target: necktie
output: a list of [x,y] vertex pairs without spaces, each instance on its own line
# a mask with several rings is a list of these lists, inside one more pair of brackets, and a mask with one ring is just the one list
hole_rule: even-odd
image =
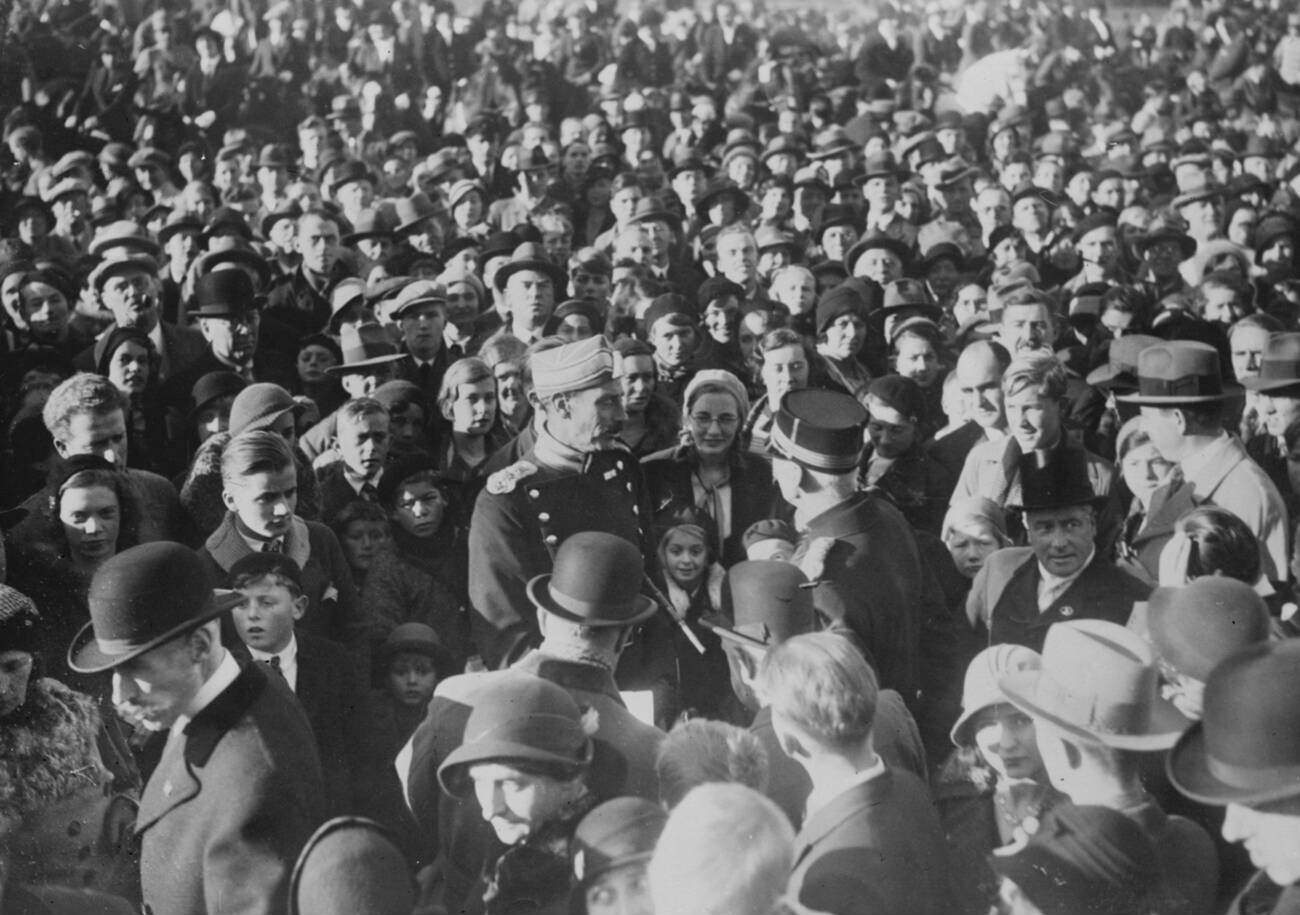
[[422,363],[418,366],[419,384],[420,387],[427,390],[431,385],[433,370],[432,363]]
[[261,548],[261,552],[268,553],[282,553],[283,549],[281,541],[277,540],[270,540],[263,543]]
[[284,674],[281,665],[281,660],[278,655],[274,655],[262,662],[269,670],[272,676],[284,680]]
[[371,482],[367,482],[362,485],[359,495],[365,500],[371,502],[377,502],[377,488]]

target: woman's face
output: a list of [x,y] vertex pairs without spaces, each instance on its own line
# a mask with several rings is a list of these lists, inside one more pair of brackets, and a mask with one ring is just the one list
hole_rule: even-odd
[[116,348],[109,360],[108,373],[109,380],[121,391],[128,395],[137,395],[143,392],[148,384],[150,372],[149,361],[149,351],[143,346],[133,341],[128,340]]
[[106,486],[92,486],[83,488],[71,488],[65,491],[59,502],[59,515],[71,556],[82,561],[97,562],[107,559],[116,553],[121,520],[120,507],[116,493]]
[[567,342],[575,342],[593,337],[595,333],[588,319],[585,315],[575,313],[565,316],[556,331],[557,335]]
[[354,521],[347,526],[341,544],[349,567],[355,571],[367,571],[376,554],[391,541],[391,536],[388,523],[381,521]]
[[307,345],[300,350],[297,360],[297,369],[300,380],[304,383],[319,383],[326,379],[326,369],[337,365],[337,361],[331,351],[327,347],[316,345]]
[[201,443],[213,435],[226,431],[229,426],[229,418],[235,395],[228,395],[208,402],[195,413],[195,428],[198,439]]
[[788,271],[780,274],[769,291],[772,298],[788,307],[792,314],[802,314],[810,310],[815,304],[817,296],[816,279],[810,272]]
[[587,915],[653,915],[653,908],[649,893],[645,862],[636,862],[615,868],[600,875],[587,886],[584,892]]
[[945,537],[945,543],[959,572],[968,578],[973,579],[990,555],[1001,547],[1000,540],[990,525],[979,523],[971,523],[959,528],[954,528],[948,531]]
[[497,407],[497,394],[495,382],[492,378],[473,383],[464,383],[457,385],[456,397],[451,404],[451,419],[454,431],[466,435],[486,435],[495,420]]
[[39,341],[57,341],[62,335],[69,322],[70,309],[67,301],[63,294],[53,287],[45,283],[37,281],[21,286],[20,299],[22,314],[33,336]]
[[842,360],[855,357],[861,349],[865,341],[866,331],[865,322],[858,316],[849,314],[836,317],[825,330],[825,341],[823,345],[823,351],[832,358]]
[[444,495],[433,483],[426,481],[411,481],[399,487],[394,515],[394,520],[407,534],[420,539],[433,537],[439,529],[447,508],[447,503]]
[[1032,719],[1009,704],[1001,704],[981,711],[975,718],[972,728],[976,746],[984,760],[998,775],[1000,779],[1037,779],[1043,775],[1043,765],[1035,737],[1035,727]]
[[1132,448],[1121,461],[1121,471],[1126,484],[1143,506],[1148,506],[1155,491],[1166,482],[1173,465],[1162,457],[1151,442]]
[[25,703],[34,660],[32,654],[25,651],[8,650],[0,652],[0,719],[7,717],[22,707]]
[[734,442],[742,418],[734,397],[725,393],[706,393],[697,397],[691,407],[688,418],[693,441],[700,455],[716,457],[725,454]]
[[693,589],[703,579],[707,566],[707,548],[702,539],[694,534],[681,530],[676,530],[668,535],[662,547],[662,562],[667,573],[677,585],[688,590]]

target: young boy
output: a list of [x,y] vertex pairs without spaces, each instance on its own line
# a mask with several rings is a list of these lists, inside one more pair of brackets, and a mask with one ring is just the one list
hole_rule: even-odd
[[334,449],[339,459],[317,469],[322,501],[322,517],[327,523],[349,502],[357,498],[373,501],[377,500],[378,486],[388,455],[390,444],[390,417],[388,411],[378,400],[367,396],[346,401],[336,413],[337,423]]
[[301,571],[293,560],[280,553],[260,552],[245,555],[231,566],[228,576],[229,587],[242,593],[244,600],[231,611],[236,632],[254,662],[262,663],[276,673],[297,697],[312,727],[323,771],[327,809],[332,816],[362,812],[364,755],[367,716],[365,686],[347,649],[325,639],[295,631],[295,623],[303,617],[308,600],[303,590]]

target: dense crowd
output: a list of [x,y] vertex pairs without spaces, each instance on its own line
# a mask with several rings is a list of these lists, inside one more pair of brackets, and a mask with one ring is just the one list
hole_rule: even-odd
[[1206,0],[1141,11],[1011,0],[768,10],[756,1],[489,0],[472,13],[446,0],[2,1],[0,49],[0,531],[0,913],[481,913],[485,915],[1189,915],[1300,914],[1300,269],[1300,13],[1275,0]]

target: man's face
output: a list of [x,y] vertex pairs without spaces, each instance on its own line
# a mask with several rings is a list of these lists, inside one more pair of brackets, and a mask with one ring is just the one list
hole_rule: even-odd
[[1102,181],[1092,192],[1092,200],[1099,206],[1108,207],[1117,211],[1123,209],[1124,199],[1124,184],[1122,179],[1117,177],[1110,177]]
[[201,318],[199,323],[201,331],[208,342],[214,355],[223,360],[239,365],[246,365],[253,357],[257,347],[258,331],[258,317],[256,311],[240,315],[217,318]]
[[21,287],[20,300],[21,313],[34,338],[40,341],[58,342],[69,323],[69,306],[63,294],[53,287],[41,282],[33,282]]
[[297,503],[297,477],[295,468],[291,466],[278,471],[271,471],[248,474],[236,481],[226,483],[223,492],[223,502],[254,534],[269,539],[277,539],[287,533]]
[[337,445],[342,460],[348,469],[358,476],[371,478],[382,469],[390,446],[389,427],[389,417],[383,413],[373,413],[338,422]]
[[114,671],[112,677],[113,703],[125,720],[142,724],[148,731],[157,732],[169,729],[190,704],[204,681],[202,668],[194,654],[192,638],[182,637],[169,642],[123,664]]
[[1171,462],[1181,459],[1185,438],[1177,409],[1145,406],[1140,407],[1144,427],[1150,436],[1151,442],[1162,457]]
[[602,450],[614,447],[626,416],[623,406],[621,384],[612,378],[601,385],[565,394],[551,401],[547,416],[547,429],[564,444],[584,452]]
[[884,248],[873,248],[866,251],[859,256],[853,268],[855,276],[869,278],[884,286],[902,277],[902,262],[894,252]]
[[591,272],[580,268],[573,271],[571,278],[575,296],[581,298],[604,304],[608,303],[612,290],[612,283],[610,275],[601,273]]
[[1092,552],[1095,533],[1095,518],[1093,508],[1085,505],[1057,509],[1026,512],[1026,525],[1029,543],[1039,563],[1050,573],[1059,577],[1067,577],[1081,570]]
[[1246,378],[1258,377],[1262,355],[1270,335],[1269,331],[1263,328],[1250,326],[1241,326],[1232,332],[1230,339],[1231,358],[1235,377],[1239,381]]
[[983,229],[987,232],[998,226],[1011,223],[1011,208],[1008,194],[1002,188],[989,188],[979,194],[975,200],[974,211]]
[[758,256],[757,246],[753,237],[743,233],[728,233],[719,239],[716,251],[716,260],[719,272],[729,280],[747,288],[756,275]]
[[520,270],[510,276],[505,289],[507,305],[515,325],[533,329],[542,327],[550,317],[554,306],[554,286],[550,277],[543,273],[531,270]]
[[644,413],[654,391],[656,380],[656,372],[653,357],[646,355],[634,355],[621,358],[619,380],[622,389],[624,410],[628,413]]
[[1049,215],[1048,209],[1044,201],[1037,197],[1023,197],[1012,206],[1012,225],[1024,233],[1030,235],[1040,235],[1047,229]]
[[807,387],[809,368],[807,357],[802,346],[791,345],[764,352],[763,357],[761,375],[771,409],[776,409],[784,395],[792,390],[799,390]]
[[647,861],[638,861],[616,867],[601,874],[587,885],[584,895],[587,915],[653,915],[653,904],[649,891],[647,875]]
[[143,270],[131,269],[106,278],[101,288],[100,298],[103,305],[111,312],[118,327],[138,329],[147,334],[157,324],[158,318],[156,307],[155,284],[153,277]]
[[501,362],[492,367],[497,388],[498,406],[499,412],[513,421],[521,420],[527,408],[527,402],[524,395],[522,375],[518,364],[511,362]]
[[404,341],[412,354],[426,360],[433,358],[442,346],[444,329],[446,324],[445,306],[436,302],[427,302],[411,307],[403,312],[400,319],[400,324]]
[[1023,453],[1052,446],[1057,442],[1061,429],[1061,405],[1059,401],[1046,397],[1038,386],[1027,386],[1014,393],[1005,395],[1004,404],[1008,430],[1017,440]]
[[659,320],[651,332],[651,343],[655,348],[658,359],[666,366],[677,367],[685,365],[691,354],[695,341],[695,331],[688,325],[674,324]]
[[995,359],[987,352],[963,356],[958,362],[956,370],[958,388],[965,406],[967,415],[983,428],[1000,428],[1004,427],[1003,398],[999,368]]
[[115,409],[104,413],[84,412],[74,413],[70,416],[62,439],[55,439],[56,449],[61,457],[66,458],[78,455],[96,455],[119,467],[125,467],[127,463],[127,440],[125,420],[121,409]]
[[331,220],[309,215],[299,223],[296,245],[305,267],[316,274],[329,274],[338,258],[339,234],[337,225]]
[[504,763],[489,762],[469,766],[469,773],[483,818],[490,823],[500,842],[508,846],[518,844],[555,817],[572,797],[572,791],[564,783],[549,777],[530,774]]
[[822,246],[829,260],[841,261],[852,246],[858,241],[858,233],[852,225],[837,225],[826,228],[822,238]]
[[1259,411],[1265,422],[1269,433],[1281,440],[1287,429],[1300,418],[1300,394],[1294,390],[1284,391],[1259,392]]
[[862,196],[869,206],[873,216],[883,217],[892,212],[898,198],[899,186],[898,180],[890,175],[869,178],[862,186]]
[[895,458],[900,456],[913,446],[916,438],[916,427],[914,423],[897,410],[875,397],[868,397],[868,407],[870,416],[867,426],[867,432],[876,454],[884,458]]
[[1014,357],[1023,353],[1030,353],[1043,350],[1050,345],[1050,336],[1053,325],[1047,304],[1013,304],[1005,307],[998,335],[999,341]]
[[1081,256],[1085,263],[1108,269],[1114,265],[1118,252],[1116,240],[1116,230],[1112,227],[1101,227],[1089,232],[1080,239],[1078,249]]
[[1204,300],[1202,311],[1202,316],[1206,321],[1215,322],[1225,326],[1229,326],[1243,316],[1243,309],[1234,290],[1224,287],[1215,285],[1206,287],[1201,290]]
[[1291,802],[1284,808],[1285,812],[1261,810],[1237,804],[1228,804],[1221,832],[1227,841],[1242,843],[1255,866],[1263,870],[1272,881],[1280,886],[1289,886],[1300,880],[1300,813],[1295,808],[1295,803]]

